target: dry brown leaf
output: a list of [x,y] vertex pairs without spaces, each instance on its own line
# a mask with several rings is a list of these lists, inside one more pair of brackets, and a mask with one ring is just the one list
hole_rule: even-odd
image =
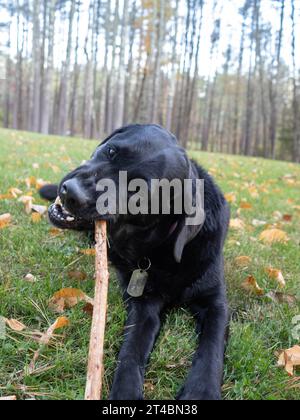
[[11,197],[11,195],[9,194],[1,194],[0,196],[0,200],[4,200],[12,198]]
[[68,272],[68,278],[74,280],[82,281],[86,280],[87,276],[86,273],[79,271],[76,270]]
[[270,244],[277,243],[286,243],[289,239],[287,233],[280,229],[274,229],[268,229],[262,232],[260,236],[260,240],[267,244],[272,245]]
[[237,230],[243,230],[245,228],[245,224],[244,221],[238,218],[234,218],[236,219],[231,219],[230,222],[230,228]]
[[258,296],[260,296],[264,295],[264,291],[258,284],[254,276],[248,276],[246,280],[242,283],[242,288],[251,293],[253,293]]
[[226,195],[225,193],[225,198],[228,203],[235,203],[237,200],[237,198],[235,194],[233,193],[227,193]]
[[283,220],[286,222],[292,222],[293,216],[289,214],[284,214],[283,216]]
[[42,217],[41,218],[41,214],[37,213],[32,213],[31,215],[31,219],[33,223],[38,223],[40,222]]
[[240,256],[235,258],[235,264],[239,267],[243,268],[248,267],[252,260],[249,256]]
[[286,282],[283,275],[281,270],[271,268],[267,268],[266,271],[268,274],[268,276],[272,279],[276,280],[281,288],[283,288],[286,286]]
[[36,178],[33,176],[31,176],[25,179],[25,183],[28,189],[29,189],[36,184]]
[[83,307],[83,311],[87,314],[92,317],[93,315],[93,309],[94,307],[92,303],[88,303]]
[[31,361],[28,369],[27,374],[31,374],[36,370],[35,366],[37,361],[40,356],[43,347],[49,345],[50,342],[54,335],[54,332],[58,329],[60,329],[70,325],[68,318],[64,317],[60,317],[56,319],[56,320],[47,330],[44,334],[42,334],[38,337],[36,337],[36,340],[40,343],[41,347],[36,351],[34,353],[33,357]]
[[296,345],[296,346],[282,352],[279,357],[278,364],[279,367],[284,367],[289,376],[294,376],[294,369],[295,367],[300,366],[300,346]]
[[8,327],[14,331],[19,332],[21,332],[28,328],[25,325],[19,321],[14,319],[10,319],[4,318],[5,322]]
[[16,198],[23,193],[22,192],[20,189],[16,188],[10,188],[8,193],[13,197],[11,198]]
[[50,183],[46,181],[45,181],[42,179],[39,179],[35,180],[35,188],[38,190],[44,186]]
[[241,202],[240,204],[240,208],[246,210],[251,210],[253,207],[251,203],[245,202]]
[[95,256],[96,254],[96,253],[95,249],[91,248],[92,249],[86,249],[80,250],[80,253],[84,255],[91,256]]
[[285,303],[289,305],[290,307],[294,306],[297,302],[297,300],[296,296],[279,292],[274,291],[270,291],[266,296],[267,297],[273,301],[274,303],[278,303],[282,304]]
[[50,228],[49,232],[51,236],[56,236],[64,232],[63,231],[63,230],[53,227],[51,228]]
[[87,303],[93,303],[93,300],[86,295],[82,290],[74,288],[64,288],[54,294],[49,303],[49,308],[57,313],[63,313],[67,309],[69,309],[77,305],[79,302],[84,301]]
[[0,215],[0,229],[2,229],[10,225],[12,219],[10,214],[9,213],[5,213],[7,214]]

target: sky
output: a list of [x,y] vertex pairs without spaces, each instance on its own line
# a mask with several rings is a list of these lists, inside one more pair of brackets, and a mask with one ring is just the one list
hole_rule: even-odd
[[[241,32],[241,25],[242,19],[238,12],[243,5],[245,0],[217,0],[217,6],[214,16],[212,10],[213,0],[206,0],[205,4],[203,25],[200,49],[199,73],[203,76],[207,76],[214,71],[216,67],[221,67],[224,61],[224,54],[229,43],[233,46],[233,60],[237,63]],[[290,17],[291,13],[291,0],[286,0],[286,5],[283,40],[282,57],[288,64],[292,65],[291,54],[291,21]],[[213,28],[214,19],[221,16],[222,20],[220,46],[218,55],[211,65],[209,60],[210,38]],[[57,27],[55,38],[55,62],[58,66],[63,59],[65,54],[65,40],[67,36],[67,26],[65,22]],[[275,10],[276,0],[262,0],[262,15],[263,19],[272,23],[274,32],[279,29],[279,15]],[[80,23],[80,42],[83,47],[84,40],[88,25],[88,7],[89,3],[87,0],[83,0],[84,10]],[[297,44],[296,49],[300,50],[300,0],[295,0],[297,11],[296,32]],[[5,35],[0,35],[0,50],[5,51],[5,47],[6,39]],[[14,36],[12,41],[11,54],[14,57],[16,49],[16,36]],[[185,1],[181,0],[179,12],[183,17],[185,13]],[[103,48],[100,42],[99,59],[100,66],[104,55]],[[8,20],[8,15],[1,11],[0,22],[4,22]],[[12,33],[16,34],[16,22],[12,21]],[[249,63],[249,57],[246,56],[244,64],[246,69]],[[79,57],[80,61],[84,63],[85,59],[83,52]],[[297,54],[297,63],[299,69],[300,67],[300,54]],[[120,0],[120,7],[122,11],[123,0]],[[1,65],[0,67],[0,78],[1,76]]]

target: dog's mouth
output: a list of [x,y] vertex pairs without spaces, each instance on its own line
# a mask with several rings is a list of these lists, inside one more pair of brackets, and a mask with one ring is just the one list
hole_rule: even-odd
[[94,220],[87,220],[78,216],[71,214],[63,205],[60,197],[57,197],[55,203],[50,206],[48,210],[48,213],[50,221],[53,225],[61,229],[73,229],[77,230],[88,229],[89,227],[93,228]]

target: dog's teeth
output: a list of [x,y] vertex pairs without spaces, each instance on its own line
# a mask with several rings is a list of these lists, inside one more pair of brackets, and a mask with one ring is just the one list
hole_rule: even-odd
[[61,206],[62,208],[62,203],[60,197],[58,196],[55,201],[55,205]]
[[74,217],[69,216],[65,219],[67,220],[65,221],[72,222],[76,219]]

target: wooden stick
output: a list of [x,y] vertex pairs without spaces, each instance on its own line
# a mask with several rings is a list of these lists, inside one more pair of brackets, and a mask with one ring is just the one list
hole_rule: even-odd
[[17,400],[16,396],[9,396],[7,397],[2,397],[1,396],[0,401],[13,401]]
[[89,353],[87,379],[85,395],[85,400],[100,400],[101,396],[103,372],[104,335],[105,331],[107,303],[108,285],[109,278],[107,256],[107,248],[106,243],[107,239],[106,228],[106,222],[102,221],[96,223],[96,230],[95,234],[96,244],[96,278],[94,302],[93,317],[92,322]]

